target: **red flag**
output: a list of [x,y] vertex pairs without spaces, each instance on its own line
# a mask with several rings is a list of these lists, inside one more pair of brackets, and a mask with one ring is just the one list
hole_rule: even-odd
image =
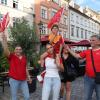
[[6,15],[5,14],[3,18],[1,22],[0,20],[0,32],[3,32],[7,26],[10,20],[9,14],[7,12]]
[[64,8],[62,8],[57,11],[59,12],[56,12],[56,13],[51,19],[48,24],[48,28],[52,28],[51,27],[54,23],[59,22],[63,12]]

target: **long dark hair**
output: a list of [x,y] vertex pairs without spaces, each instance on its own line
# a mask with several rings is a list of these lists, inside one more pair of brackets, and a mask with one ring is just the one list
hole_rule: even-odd
[[[65,47],[63,45],[61,52],[61,59],[63,56],[63,51]],[[72,55],[69,53],[68,51],[68,55]]]

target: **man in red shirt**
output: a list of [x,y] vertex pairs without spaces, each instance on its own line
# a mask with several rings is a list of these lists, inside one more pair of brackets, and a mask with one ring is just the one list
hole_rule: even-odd
[[19,47],[19,45],[15,47],[15,49],[13,53],[10,52],[7,45],[7,40],[5,35],[4,34],[3,32],[2,37],[2,44],[4,51],[5,56],[8,58],[9,64],[10,66],[9,71],[9,75],[10,79],[9,80],[11,91],[12,100],[18,100],[17,97],[17,91],[19,87],[20,87],[24,95],[24,100],[29,100],[29,92],[27,82],[27,75],[30,83],[31,81],[29,74],[27,70],[27,61],[25,56],[23,55],[22,54],[22,49],[20,45]]
[[[84,100],[92,100],[93,89],[94,90],[95,88],[96,96],[97,100],[100,100],[100,84],[96,84],[94,79],[95,77],[95,75],[92,63],[91,54],[91,50],[89,49],[82,52],[78,54],[73,52],[73,50],[72,52],[68,46],[67,47],[68,51],[74,56],[78,58],[86,58],[86,67],[85,71],[86,69],[84,81],[85,95]],[[100,72],[100,35],[93,35],[92,37],[91,35],[90,42],[92,48],[94,61],[94,64],[97,72]]]

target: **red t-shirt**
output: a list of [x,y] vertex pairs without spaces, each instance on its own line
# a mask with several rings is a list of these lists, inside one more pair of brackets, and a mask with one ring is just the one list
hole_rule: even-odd
[[[86,50],[82,52],[81,51],[80,55],[82,58],[86,58],[86,75],[90,77],[95,77],[94,69],[93,69],[91,57],[91,50]],[[93,51],[94,64],[97,72],[100,72],[100,49]]]
[[11,53],[8,58],[10,66],[9,72],[9,76],[12,78],[16,79],[17,80],[26,80],[26,63],[27,65],[26,57],[24,56],[22,56],[22,59],[20,59],[13,53]]

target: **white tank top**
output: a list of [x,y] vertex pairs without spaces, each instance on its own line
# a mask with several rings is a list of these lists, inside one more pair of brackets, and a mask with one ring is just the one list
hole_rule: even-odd
[[56,63],[55,64],[55,59],[53,58],[47,57],[46,59],[45,57],[45,62],[46,72],[45,77],[59,77],[58,69]]

